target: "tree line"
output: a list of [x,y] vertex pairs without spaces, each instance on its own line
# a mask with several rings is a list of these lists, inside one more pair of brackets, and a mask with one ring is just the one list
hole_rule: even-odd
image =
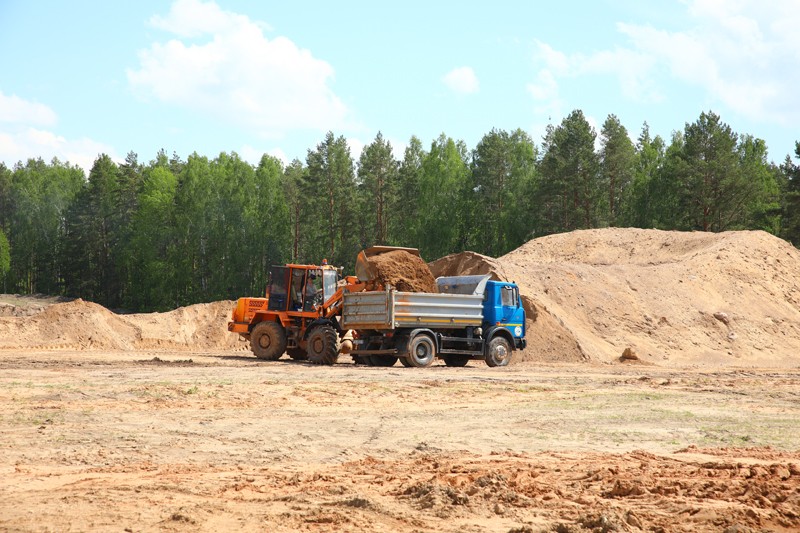
[[[269,265],[289,262],[318,264],[323,258],[351,272],[358,250],[377,244],[417,247],[426,260],[469,249],[495,257],[504,254],[536,236],[606,226],[711,231],[761,229],[800,244],[800,167],[788,156],[780,166],[768,161],[765,141],[736,132],[709,111],[667,139],[651,135],[646,122],[635,143],[615,115],[608,116],[598,134],[578,109],[557,125],[549,126],[539,146],[523,131],[491,130],[470,151],[465,143],[442,134],[427,146],[412,136],[401,160],[395,159],[391,145],[380,132],[355,161],[345,139],[330,132],[306,156],[287,165],[267,154],[254,166],[233,153],[222,153],[213,159],[194,153],[185,160],[162,151],[146,164],[133,152],[119,165],[104,153],[97,158],[87,178],[81,168],[56,160],[30,159],[11,168],[0,162],[0,288],[5,292],[78,296],[115,309],[138,311],[165,310],[188,304],[264,293]],[[800,160],[800,143],[796,144],[794,158]]]

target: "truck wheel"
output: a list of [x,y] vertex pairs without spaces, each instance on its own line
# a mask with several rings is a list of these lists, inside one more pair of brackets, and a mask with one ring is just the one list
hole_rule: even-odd
[[436,351],[434,342],[431,338],[424,334],[419,334],[412,338],[409,344],[408,352],[406,359],[410,367],[429,367],[433,362],[436,355]]
[[332,365],[336,363],[339,355],[339,341],[338,334],[334,328],[328,325],[323,325],[314,328],[308,335],[307,344],[307,350],[308,360],[312,363],[317,364]]
[[487,348],[487,352],[485,357],[485,361],[488,366],[492,367],[507,366],[511,358],[511,348],[509,342],[503,337],[497,336],[490,341]]
[[286,352],[293,360],[304,361],[308,359],[308,355],[304,349],[297,347],[299,348],[287,348]]
[[398,359],[398,356],[388,355],[371,355],[371,366],[384,367],[389,367],[394,366]]
[[250,335],[250,340],[251,350],[257,358],[267,360],[277,360],[282,356],[286,348],[286,337],[284,329],[279,323],[266,321],[257,324],[253,329]]
[[450,355],[443,356],[446,366],[451,367],[463,367],[467,365],[471,358],[469,355],[464,355],[452,354]]

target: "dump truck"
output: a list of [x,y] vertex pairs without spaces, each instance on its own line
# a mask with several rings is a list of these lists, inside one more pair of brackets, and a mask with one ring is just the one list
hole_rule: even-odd
[[429,367],[437,357],[442,358],[447,366],[464,366],[472,359],[482,359],[491,367],[504,366],[509,363],[513,350],[525,348],[525,313],[521,303],[518,286],[514,283],[489,280],[490,276],[469,276],[441,277],[437,279],[438,293],[399,292],[389,287],[382,291],[344,293],[340,327],[355,332],[351,354],[356,361],[375,366],[393,366],[399,359],[405,367]]

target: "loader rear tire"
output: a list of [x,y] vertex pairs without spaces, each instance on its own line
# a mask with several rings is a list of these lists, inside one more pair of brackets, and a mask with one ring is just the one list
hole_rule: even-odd
[[309,334],[307,340],[307,355],[310,362],[315,364],[332,365],[337,362],[339,354],[339,339],[337,331],[331,326],[327,325],[322,325],[314,328]]
[[486,350],[485,361],[488,366],[493,367],[507,366],[510,361],[512,353],[510,343],[505,338],[498,336],[491,339]]
[[471,358],[469,355],[450,354],[450,355],[443,356],[446,366],[451,367],[463,367],[467,365]]
[[264,321],[257,324],[253,329],[250,335],[250,340],[251,350],[257,358],[265,360],[277,360],[282,356],[286,348],[286,337],[285,332],[282,326],[275,322]]
[[436,356],[436,349],[434,341],[428,335],[422,334],[418,334],[411,339],[408,346],[408,353],[405,358],[408,364],[407,366],[420,368],[431,366]]

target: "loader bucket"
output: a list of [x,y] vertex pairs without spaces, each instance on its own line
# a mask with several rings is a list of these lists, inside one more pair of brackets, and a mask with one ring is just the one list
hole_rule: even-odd
[[368,258],[388,252],[398,250],[402,250],[419,257],[419,250],[415,248],[396,247],[386,246],[374,246],[361,251],[358,255],[355,267],[355,271],[359,281],[366,282],[375,279],[377,273],[374,270],[371,264],[369,263]]

